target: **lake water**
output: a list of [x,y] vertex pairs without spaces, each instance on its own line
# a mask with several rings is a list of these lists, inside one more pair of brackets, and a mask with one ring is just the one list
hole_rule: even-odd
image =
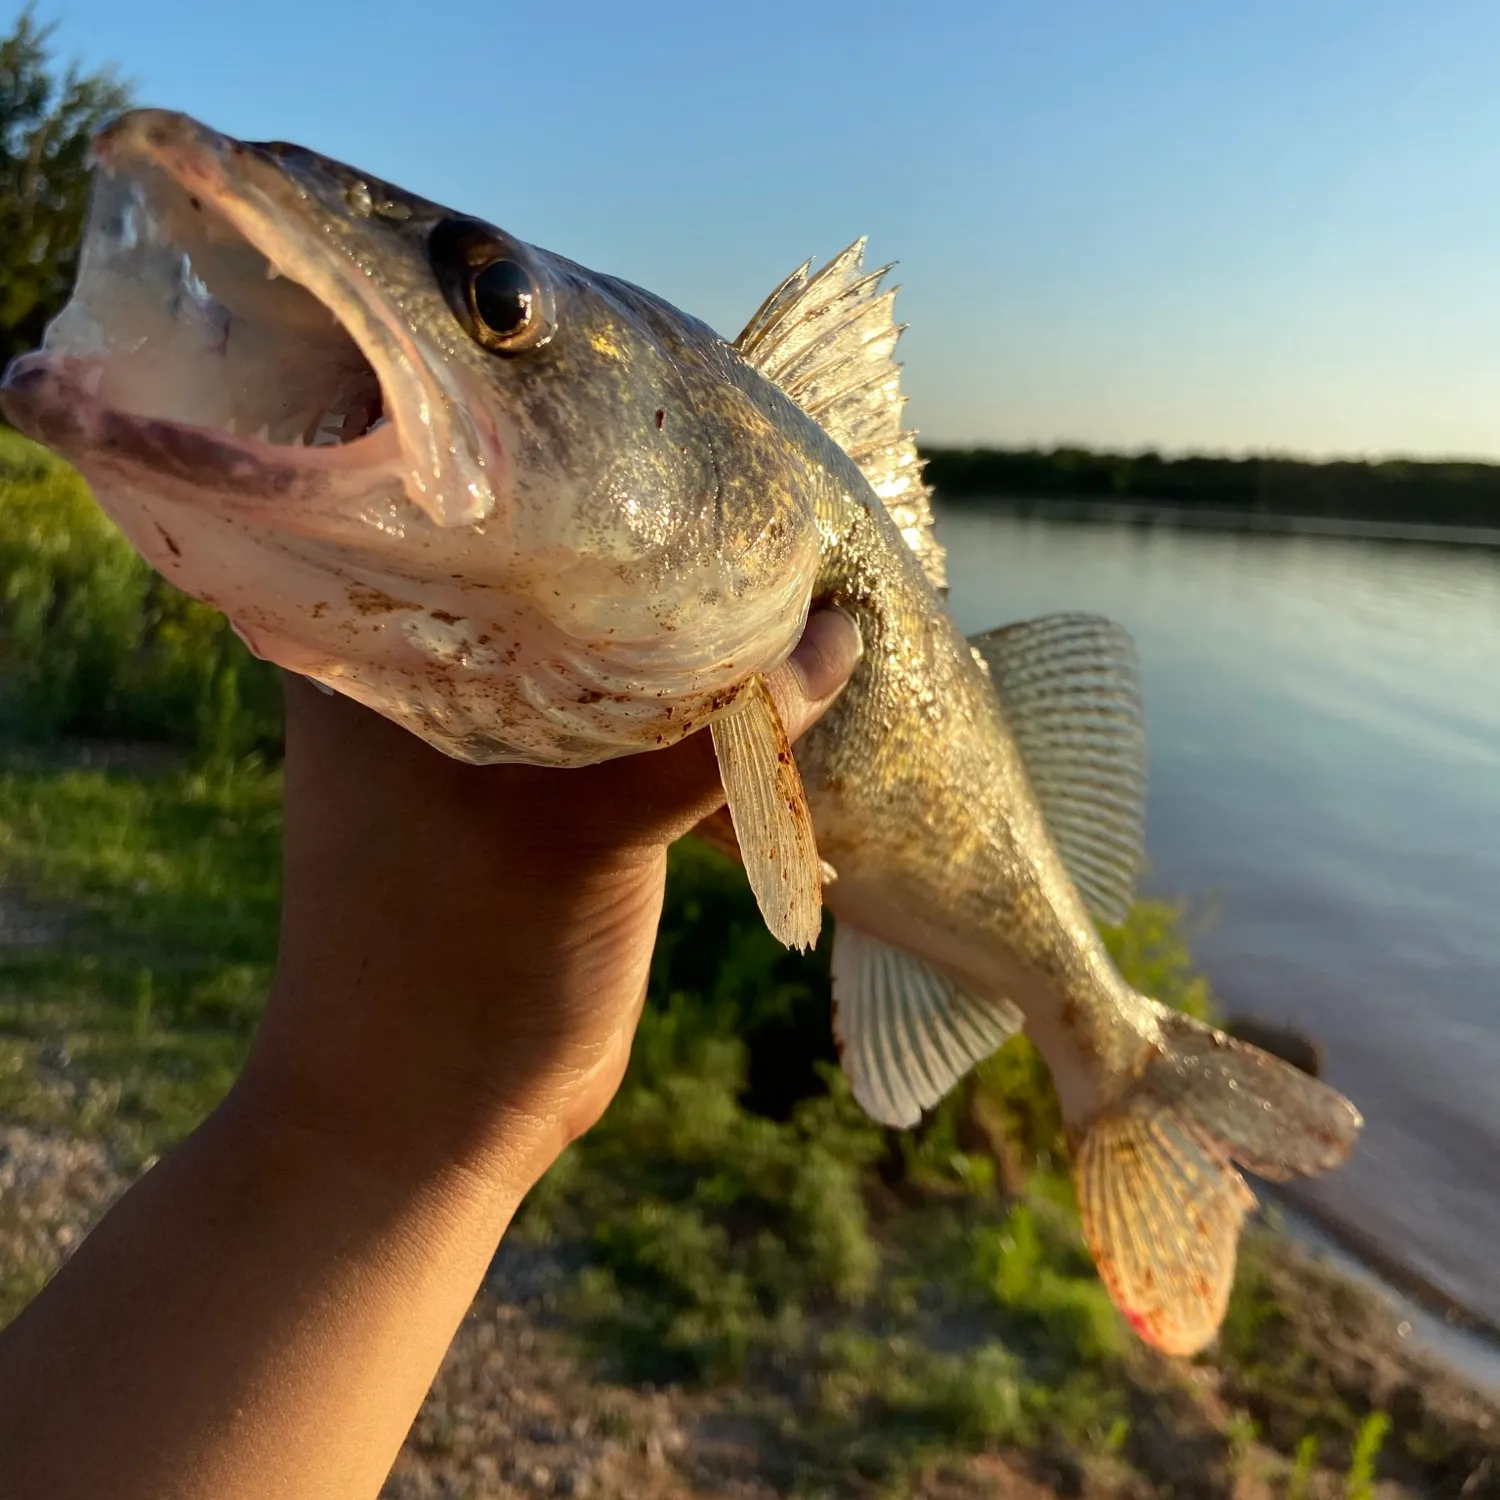
[[957,619],[967,633],[1053,610],[1083,609],[1109,614],[1133,631],[1141,653],[1151,749],[1147,891],[1189,898],[1212,918],[1192,943],[1226,1008],[1304,1027],[1325,1043],[1328,1077],[1363,1109],[1367,1129],[1349,1165],[1296,1195],[1326,1219],[1370,1238],[1401,1265],[1494,1324],[1500,1324],[1500,560],[1500,550],[1298,535],[1239,534],[946,510],[941,515]]

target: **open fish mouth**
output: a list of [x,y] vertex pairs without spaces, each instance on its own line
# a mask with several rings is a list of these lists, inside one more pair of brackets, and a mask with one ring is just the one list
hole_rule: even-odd
[[[96,138],[94,190],[73,298],[49,329],[41,350],[12,362],[0,398],[17,425],[77,461],[146,470],[160,483],[261,495],[400,487],[436,523],[448,525],[482,519],[493,508],[499,444],[477,450],[437,361],[418,342],[387,295],[336,233],[340,218],[374,215],[379,201],[354,173],[297,148],[236,142],[184,116],[149,109],[124,115]],[[409,204],[380,203],[391,219],[411,218]]]

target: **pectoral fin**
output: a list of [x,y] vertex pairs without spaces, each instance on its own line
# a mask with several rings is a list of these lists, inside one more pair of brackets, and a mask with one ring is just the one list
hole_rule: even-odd
[[711,731],[732,824],[751,887],[771,933],[790,948],[812,948],[821,926],[821,869],[809,808],[788,738],[774,703],[761,678],[752,681],[733,710],[712,721]]

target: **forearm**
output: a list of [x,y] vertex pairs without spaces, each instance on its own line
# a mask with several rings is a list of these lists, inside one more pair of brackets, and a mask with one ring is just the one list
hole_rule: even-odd
[[[567,772],[461,766],[365,711],[292,681],[287,713],[285,906],[277,982],[250,1064],[226,1103],[112,1210],[39,1299],[0,1338],[0,1491],[7,1500],[373,1500],[520,1199],[571,1138],[592,1126],[618,1086],[647,984],[669,843],[722,802],[710,738],[702,733],[664,752]],[[859,637],[846,619],[815,615],[796,658],[776,675],[783,721],[794,740],[831,701],[858,658]]]
[[224,1105],[107,1215],[51,1285],[0,1338],[0,1492],[9,1500],[250,1500],[373,1500],[519,1201],[570,1138],[592,1125],[623,1072],[659,912],[664,851],[650,848],[618,857],[562,851],[544,823],[529,833],[504,796],[515,778],[448,763],[400,731],[304,693],[289,722],[288,807],[318,807],[322,819],[288,817],[285,918],[277,981],[249,1066]]
[[243,1087],[193,1136],[134,1187],[36,1302],[0,1338],[0,1489],[14,1500],[138,1500],[372,1497],[377,1493],[515,1207],[554,1147],[555,1126],[517,1116],[495,1134],[509,1140],[486,1159],[373,1158],[344,1139],[328,1140]]

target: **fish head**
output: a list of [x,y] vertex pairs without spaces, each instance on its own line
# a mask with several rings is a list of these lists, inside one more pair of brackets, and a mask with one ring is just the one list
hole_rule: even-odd
[[71,460],[135,548],[174,584],[222,609],[255,653],[347,693],[463,759],[578,765],[673,742],[726,709],[750,678],[779,664],[801,634],[817,568],[816,466],[745,383],[729,348],[710,330],[648,294],[300,146],[234,141],[181,114],[138,109],[109,125],[95,141],[96,175],[76,286],[38,351],[12,363],[0,399],[11,422]]

